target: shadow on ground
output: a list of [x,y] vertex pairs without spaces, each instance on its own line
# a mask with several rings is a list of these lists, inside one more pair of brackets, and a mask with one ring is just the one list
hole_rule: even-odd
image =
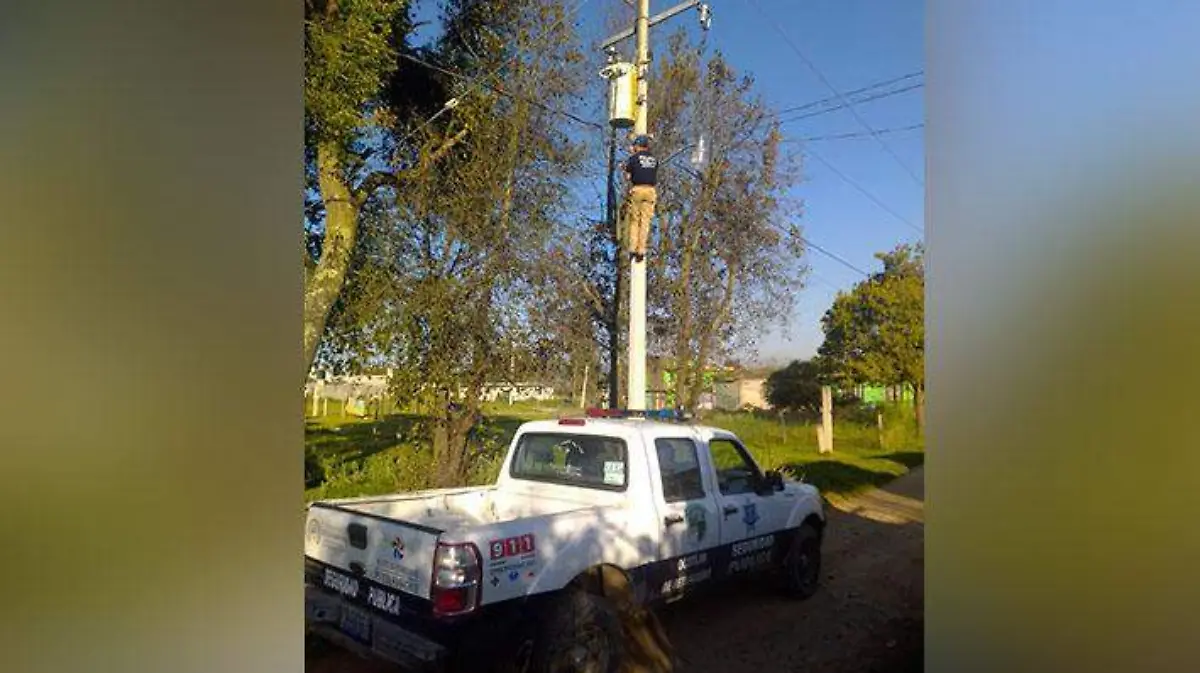
[[896,464],[895,470],[871,470],[863,467],[834,460],[820,460],[787,465],[789,469],[825,493],[840,493],[845,494],[859,492],[871,487],[880,487],[897,478],[897,473],[905,472],[923,464],[925,452],[917,451],[882,454],[874,459],[889,461]]
[[404,441],[413,439],[422,434],[424,417],[414,414],[391,414],[377,421],[368,420],[331,427],[310,421],[306,422],[305,445],[325,456],[337,456],[344,460],[355,460],[364,458]]
[[893,461],[904,465],[910,469],[923,465],[926,454],[922,451],[900,451],[879,456],[880,459]]

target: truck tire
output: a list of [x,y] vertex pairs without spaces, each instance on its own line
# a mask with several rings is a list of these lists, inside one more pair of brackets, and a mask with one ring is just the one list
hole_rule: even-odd
[[544,610],[533,646],[532,661],[532,673],[618,673],[624,654],[623,633],[619,617],[613,605],[605,598],[576,589],[569,589],[549,603]]
[[782,568],[785,592],[791,597],[803,600],[813,596],[818,589],[821,569],[821,548],[822,536],[816,528],[806,523],[801,526],[794,539],[791,548],[784,560]]

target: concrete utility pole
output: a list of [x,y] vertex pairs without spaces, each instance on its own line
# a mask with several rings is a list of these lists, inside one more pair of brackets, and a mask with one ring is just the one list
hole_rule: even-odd
[[[697,0],[687,0],[651,18],[649,0],[637,0],[637,16],[633,31],[626,30],[605,40],[601,46],[606,49],[629,37],[632,32],[636,40],[635,64],[637,84],[636,114],[633,127],[633,136],[648,134],[648,77],[650,57],[649,40],[649,26],[666,20],[685,10],[698,7],[700,12],[700,22],[703,29],[707,30],[711,22],[711,12],[708,5]],[[628,354],[628,380],[627,409],[643,412],[646,408],[646,264],[644,256],[641,260],[631,259],[630,268]]]
[[[628,408],[632,410],[645,410],[646,368],[646,262],[643,256],[641,260],[631,257],[630,284],[628,379]],[[637,107],[634,129],[634,135],[646,135],[648,127],[648,85],[647,80],[649,60],[649,0],[638,0],[636,28],[636,54],[635,65],[637,69],[638,85]]]

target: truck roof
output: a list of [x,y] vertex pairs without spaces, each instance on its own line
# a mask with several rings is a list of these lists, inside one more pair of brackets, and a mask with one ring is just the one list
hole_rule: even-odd
[[569,417],[558,419],[530,421],[521,426],[521,431],[593,434],[611,434],[622,436],[641,434],[653,436],[674,436],[693,433],[706,437],[722,434],[732,434],[725,430],[695,423],[669,422],[638,418],[585,418]]

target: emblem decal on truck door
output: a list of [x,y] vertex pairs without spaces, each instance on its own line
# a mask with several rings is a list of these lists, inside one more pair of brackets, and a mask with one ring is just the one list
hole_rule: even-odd
[[693,537],[696,542],[700,542],[704,539],[707,529],[707,511],[703,505],[697,504],[691,504],[685,510],[685,517],[688,534]]
[[760,518],[757,513],[755,504],[747,502],[743,507],[743,521],[746,526],[748,535],[753,535],[755,531],[756,525]]
[[405,547],[403,540],[398,536],[392,541],[393,558],[397,560],[403,560]]

